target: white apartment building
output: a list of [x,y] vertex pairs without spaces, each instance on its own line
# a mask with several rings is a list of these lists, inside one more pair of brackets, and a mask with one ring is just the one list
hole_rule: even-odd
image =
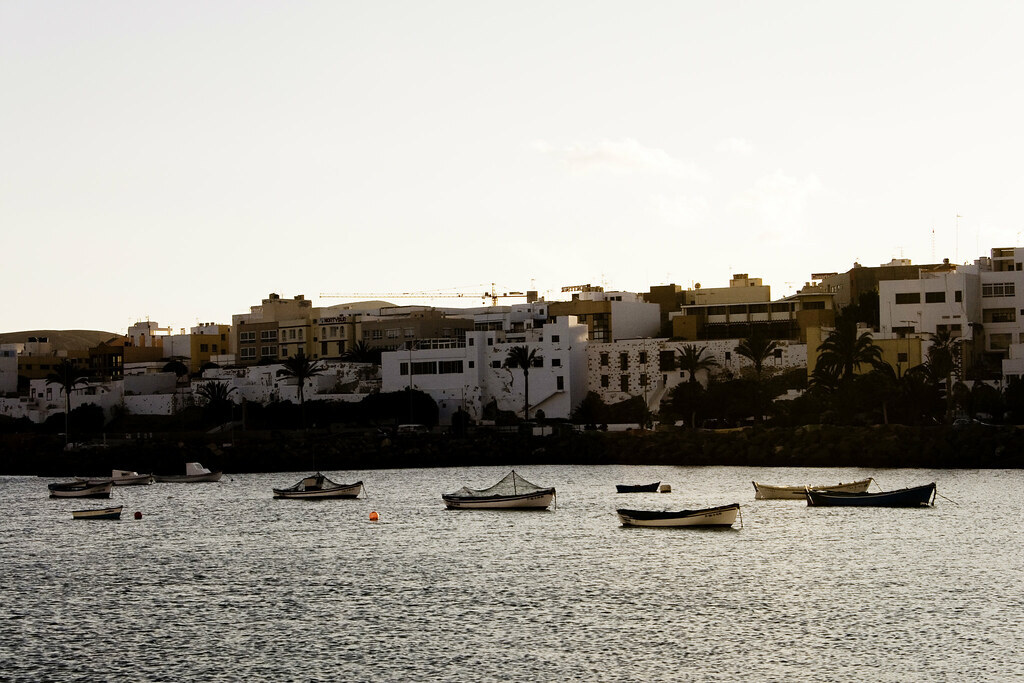
[[587,327],[579,323],[571,316],[557,318],[552,322],[538,324],[539,318],[516,320],[511,315],[506,326],[518,330],[489,329],[467,332],[465,339],[421,340],[402,350],[382,354],[382,392],[392,392],[410,388],[425,392],[438,403],[440,424],[450,424],[452,415],[462,407],[474,421],[482,419],[485,406],[495,401],[499,410],[522,414],[524,403],[524,385],[523,370],[503,367],[511,347],[526,345],[537,352],[537,364],[529,371],[529,397],[531,418],[540,410],[549,418],[566,418],[587,393],[585,376]]

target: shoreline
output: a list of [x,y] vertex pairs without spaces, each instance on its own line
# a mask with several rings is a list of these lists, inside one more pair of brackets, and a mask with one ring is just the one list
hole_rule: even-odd
[[152,439],[111,442],[103,446],[65,452],[61,438],[52,435],[0,434],[0,475],[29,475],[55,477],[106,476],[115,468],[160,474],[183,472],[185,462],[196,461],[211,469],[227,473],[284,472],[549,464],[792,467],[926,468],[945,469],[1024,469],[1024,431],[1014,426],[971,425],[964,428],[887,426],[849,427],[814,425],[795,428],[751,428],[723,431],[691,431],[567,432],[546,437],[481,431],[463,437],[441,434],[382,436],[370,431],[330,432],[239,432],[232,441],[227,435],[165,435]]

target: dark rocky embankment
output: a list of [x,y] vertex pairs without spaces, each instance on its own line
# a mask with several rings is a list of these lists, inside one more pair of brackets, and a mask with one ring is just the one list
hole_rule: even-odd
[[799,428],[758,428],[721,432],[685,431],[607,433],[603,432],[568,433],[546,437],[481,432],[465,437],[436,434],[382,437],[372,432],[333,433],[299,432],[237,434],[233,442],[203,434],[108,443],[107,447],[65,451],[61,440],[52,436],[12,434],[0,436],[0,474],[56,476],[107,475],[113,468],[160,473],[183,472],[183,463],[194,460],[229,473],[323,470],[361,470],[420,467],[551,464],[716,465],[786,467],[950,468],[1024,468],[1024,429],[971,425],[961,429],[946,427],[857,427],[815,426]]

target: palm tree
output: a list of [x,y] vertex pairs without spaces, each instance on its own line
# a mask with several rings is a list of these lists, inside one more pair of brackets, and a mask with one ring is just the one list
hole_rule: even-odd
[[749,337],[741,340],[735,348],[736,353],[752,362],[755,376],[754,381],[754,399],[758,412],[756,419],[760,422],[765,411],[762,388],[762,377],[764,370],[764,364],[767,359],[773,356],[778,344],[759,331]]
[[522,368],[524,376],[524,420],[529,420],[529,368],[537,361],[536,349],[531,349],[525,346],[515,346],[510,348],[504,363],[504,367],[509,368]]
[[205,399],[210,412],[215,418],[219,419],[219,414],[227,412],[227,409],[231,403],[230,394],[236,391],[237,387],[232,387],[228,388],[226,382],[217,380],[203,382],[195,391],[201,398]]
[[696,374],[702,371],[709,374],[712,369],[720,365],[713,356],[702,356],[708,347],[699,347],[689,344],[681,346],[680,357],[678,363],[679,368],[689,373],[688,382],[692,383],[696,382]]
[[751,361],[757,381],[762,379],[765,361],[773,356],[778,346],[777,342],[758,332],[743,340],[734,348],[737,354]]
[[296,379],[298,384],[298,394],[303,423],[305,428],[304,405],[304,384],[307,379],[323,374],[325,370],[320,360],[312,361],[301,350],[297,355],[291,356],[282,363],[283,367],[277,371],[277,375]]
[[64,394],[65,406],[65,432],[66,446],[69,441],[68,426],[68,419],[70,411],[70,394],[80,385],[88,385],[88,373],[83,369],[78,367],[74,362],[67,359],[63,359],[52,369],[55,370],[46,377],[46,384],[56,384],[60,386]]
[[365,341],[358,341],[349,349],[344,352],[340,357],[344,360],[350,362],[381,364],[381,356],[383,349],[370,347]]
[[841,316],[837,318],[835,327],[818,347],[818,358],[815,373],[820,369],[825,374],[830,376],[839,384],[849,383],[862,365],[877,367],[882,360],[882,354],[880,348],[873,344],[871,332],[866,331],[859,334],[856,320],[851,316]]

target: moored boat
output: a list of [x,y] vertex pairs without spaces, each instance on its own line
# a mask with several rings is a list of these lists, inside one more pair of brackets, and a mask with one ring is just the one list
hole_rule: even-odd
[[841,491],[853,493],[866,492],[873,478],[869,478],[847,483],[841,483],[834,485],[802,486],[779,486],[763,484],[756,482],[752,482],[755,490],[755,499],[788,499],[801,500],[805,499],[805,490],[824,491]]
[[186,464],[186,473],[183,475],[156,475],[154,479],[158,482],[171,483],[185,483],[216,482],[220,480],[223,473],[220,471],[212,471],[204,467],[199,462],[190,462]]
[[621,493],[658,492],[661,482],[660,481],[650,484],[631,485],[619,484],[616,485],[616,492]]
[[155,479],[152,474],[140,474],[134,471],[113,469],[111,477],[107,478],[99,478],[75,477],[80,481],[85,481],[94,484],[100,484],[109,482],[116,486],[135,485],[148,485],[154,483]]
[[50,498],[109,498],[112,486],[110,482],[95,484],[83,481],[75,481],[71,482],[62,482],[49,484]]
[[809,490],[805,492],[808,506],[845,506],[868,507],[920,507],[932,505],[936,494],[936,483],[890,491],[853,493],[840,491],[825,491]]
[[281,489],[273,488],[273,498],[280,498],[316,500],[351,498],[356,498],[363,490],[362,480],[352,484],[338,484],[317,471],[316,474],[302,479],[292,487]]
[[662,527],[729,527],[735,523],[740,507],[738,503],[696,510],[666,511],[636,510],[630,509],[617,509],[616,512],[623,526]]
[[123,506],[106,508],[72,511],[73,519],[106,520],[104,519],[120,519]]
[[526,480],[512,470],[498,482],[487,489],[477,490],[464,487],[454,493],[442,494],[443,501],[448,509],[545,509],[550,506],[555,497],[555,488],[538,486]]

